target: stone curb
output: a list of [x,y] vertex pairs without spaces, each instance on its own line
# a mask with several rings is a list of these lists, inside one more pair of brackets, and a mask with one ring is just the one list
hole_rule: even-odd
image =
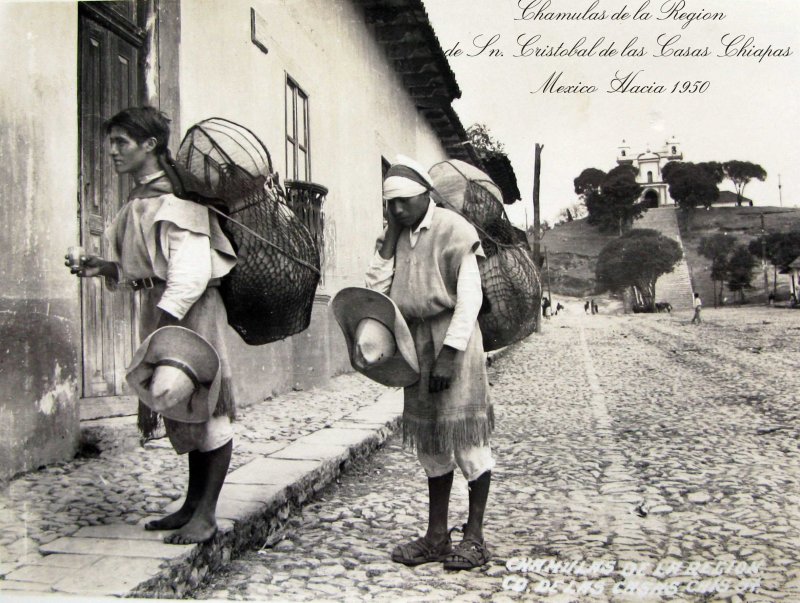
[[[402,388],[386,392],[374,403],[340,419],[331,425],[295,440],[289,446],[251,461],[228,475],[219,500],[217,511],[219,531],[212,541],[199,545],[169,545],[162,542],[164,532],[147,532],[140,526],[117,524],[85,527],[68,537],[60,538],[40,547],[41,556],[32,564],[19,567],[6,576],[0,587],[8,594],[52,594],[95,596],[126,596],[180,598],[198,586],[208,573],[219,569],[235,555],[249,548],[273,544],[281,539],[285,522],[305,502],[317,494],[355,461],[365,458],[384,443],[399,425],[403,404]],[[181,504],[180,500],[167,507],[168,513]]]

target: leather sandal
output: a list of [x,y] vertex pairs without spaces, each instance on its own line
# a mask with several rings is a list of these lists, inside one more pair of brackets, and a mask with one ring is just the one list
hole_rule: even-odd
[[485,565],[490,561],[490,551],[485,542],[476,540],[471,538],[465,538],[455,546],[450,554],[445,557],[443,564],[444,569],[453,571],[464,570],[468,570]]
[[426,563],[441,561],[453,551],[452,543],[448,532],[447,538],[439,546],[434,546],[424,536],[406,544],[398,545],[392,553],[391,557],[392,561],[409,566],[415,566]]

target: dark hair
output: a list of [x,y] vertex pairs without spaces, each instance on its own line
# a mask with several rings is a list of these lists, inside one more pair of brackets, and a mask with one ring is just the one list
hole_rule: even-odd
[[156,154],[162,154],[166,152],[170,133],[169,118],[162,112],[150,106],[130,107],[121,111],[106,121],[103,126],[106,136],[115,127],[121,128],[139,144],[152,137],[156,139],[156,145],[155,149]]

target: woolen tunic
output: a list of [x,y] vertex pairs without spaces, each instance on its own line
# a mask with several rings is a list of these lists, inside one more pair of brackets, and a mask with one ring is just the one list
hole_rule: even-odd
[[[157,186],[150,189],[151,196],[130,199],[117,214],[105,234],[110,244],[111,259],[117,262],[123,280],[153,278],[162,281],[150,289],[140,290],[138,336],[142,341],[157,328],[162,308],[180,319],[180,325],[198,332],[215,347],[221,362],[222,384],[214,416],[226,415],[232,419],[235,414],[235,399],[229,359],[225,341],[227,314],[217,287],[220,278],[229,272],[235,264],[236,256],[230,243],[222,232],[216,219],[205,207],[158,190]],[[206,438],[204,424],[190,424],[164,419],[168,434],[178,453],[193,449],[191,441]],[[205,283],[194,287],[196,293],[190,292],[187,286],[182,300],[181,293],[172,281],[174,275],[191,273],[193,266],[206,272]],[[181,253],[175,243],[186,242],[190,237],[200,244],[201,257]],[[111,289],[115,288],[114,282],[107,281]]]
[[449,389],[434,393],[428,391],[430,373],[443,343],[455,308],[459,269],[466,254],[483,255],[477,231],[463,217],[448,209],[434,207],[430,228],[421,231],[414,247],[405,232],[399,237],[395,252],[395,272],[389,295],[395,301],[409,325],[414,341],[420,368],[420,380],[415,384],[405,388],[403,422],[404,443],[427,454],[438,454],[470,446],[488,445],[494,422],[493,411],[489,400],[487,375],[480,327],[476,321],[466,349],[456,352],[453,377]]

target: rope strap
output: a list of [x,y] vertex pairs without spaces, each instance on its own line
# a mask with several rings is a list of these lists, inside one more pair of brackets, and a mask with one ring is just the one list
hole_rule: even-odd
[[208,209],[214,212],[237,225],[244,230],[264,243],[274,248],[296,262],[307,267],[319,276],[321,274],[319,269],[311,264],[289,253],[279,246],[269,241],[254,231],[237,220],[209,205],[208,204]]

